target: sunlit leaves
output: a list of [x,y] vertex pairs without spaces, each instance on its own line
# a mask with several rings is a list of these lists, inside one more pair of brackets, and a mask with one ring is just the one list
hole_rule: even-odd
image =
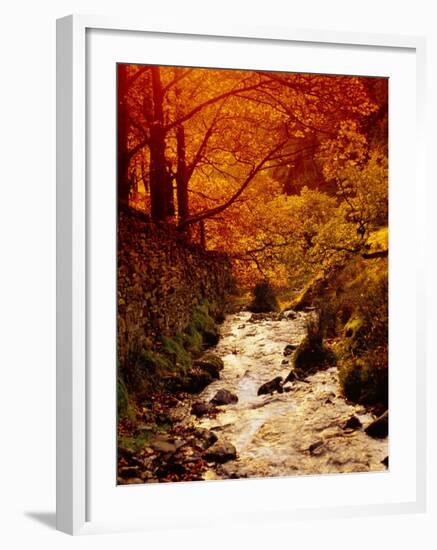
[[[184,134],[189,211],[193,225],[184,229],[194,242],[199,236],[198,215],[213,213],[202,219],[207,248],[224,251],[234,257],[237,276],[246,285],[261,277],[267,277],[284,284],[330,266],[364,246],[371,230],[387,223],[388,172],[386,134],[387,84],[385,80],[346,76],[172,67],[159,67],[163,91],[162,102],[165,160],[165,170],[176,194],[176,183],[181,157],[178,151],[177,129],[182,127]],[[129,84],[123,100],[129,115],[128,149],[133,152],[128,171],[131,184],[130,205],[150,212],[150,138],[154,109],[150,67],[131,65],[126,72]],[[176,225],[180,222],[177,206],[175,214],[165,221]],[[215,211],[221,204],[227,207]]]

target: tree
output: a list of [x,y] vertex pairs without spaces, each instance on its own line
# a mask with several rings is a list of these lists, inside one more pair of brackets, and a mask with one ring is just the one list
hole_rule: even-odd
[[384,188],[387,179],[384,170],[387,95],[385,81],[354,77],[340,76],[138,66],[126,66],[119,78],[119,159],[119,198],[148,212],[154,220],[175,224],[188,237],[214,249],[225,251],[233,256],[242,278],[255,280],[260,275],[287,281],[292,263],[294,277],[304,277],[313,272],[319,261],[324,265],[362,246],[372,228],[386,219]]

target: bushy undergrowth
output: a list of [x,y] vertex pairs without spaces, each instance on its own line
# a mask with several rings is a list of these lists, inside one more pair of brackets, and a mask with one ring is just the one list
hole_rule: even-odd
[[369,282],[361,295],[361,299],[353,315],[344,328],[343,333],[339,374],[345,396],[354,401],[365,403],[377,403],[388,404],[388,283],[386,275],[381,275],[378,279]]
[[263,281],[256,284],[253,293],[253,299],[248,308],[251,312],[258,313],[264,313],[268,312],[277,311],[279,308],[278,302],[274,291],[271,285],[267,281]]
[[307,334],[297,349],[294,356],[294,365],[296,369],[301,371],[306,374],[313,372],[331,365],[335,362],[335,356],[331,350],[324,344],[324,332],[323,321],[321,317],[317,317],[316,319],[312,319],[307,325]]
[[324,286],[325,290],[314,302],[320,313],[325,336],[337,339],[335,350],[339,372],[340,383],[345,396],[352,401],[367,404],[381,403],[387,406],[388,402],[388,289],[387,258],[381,258],[364,260],[358,257],[348,263],[343,269],[327,280]]

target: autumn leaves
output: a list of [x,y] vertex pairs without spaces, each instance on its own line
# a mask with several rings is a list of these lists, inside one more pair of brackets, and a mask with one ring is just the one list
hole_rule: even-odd
[[[376,224],[383,225],[387,207],[387,85],[385,80],[356,77],[173,67],[143,66],[118,64],[118,184],[119,204],[145,211],[153,220],[174,224],[191,240],[207,248],[225,251],[236,259],[236,271],[242,282],[255,281],[257,277],[274,277],[283,282],[287,279],[290,263],[298,261],[298,270],[306,271],[314,258],[306,257],[306,250],[316,248],[328,257],[339,248],[355,248],[364,242]],[[339,233],[333,244],[326,236],[333,231]],[[326,219],[331,219],[329,231],[323,231]]]

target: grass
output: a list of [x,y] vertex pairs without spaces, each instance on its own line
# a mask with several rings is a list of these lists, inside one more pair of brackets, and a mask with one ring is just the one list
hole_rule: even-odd
[[179,336],[172,337],[162,336],[160,338],[162,352],[170,361],[172,365],[172,371],[176,370],[186,373],[192,365],[192,358],[189,352],[184,348],[183,341],[183,337]]
[[138,452],[142,450],[148,443],[153,435],[153,431],[147,432],[145,431],[138,435],[134,436],[119,435],[117,443],[119,447],[128,449],[132,449],[133,451]]

